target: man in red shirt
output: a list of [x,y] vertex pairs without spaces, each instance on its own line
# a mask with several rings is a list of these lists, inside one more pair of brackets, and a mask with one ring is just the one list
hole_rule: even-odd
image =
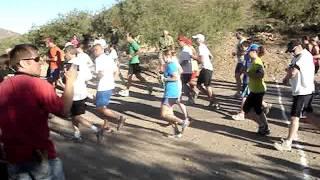
[[6,155],[4,160],[8,162],[8,167],[9,179],[64,179],[61,161],[57,157],[56,151],[53,143],[49,136],[48,118],[48,114],[51,113],[58,115],[67,115],[72,105],[73,89],[73,83],[77,76],[77,71],[75,67],[71,67],[65,74],[66,82],[65,90],[61,98],[57,96],[52,86],[46,81],[39,78],[41,70],[40,67],[38,50],[35,46],[27,44],[21,44],[16,46],[10,53],[10,66],[16,71],[15,76],[6,79],[0,85],[0,127],[1,131],[0,140],[3,144],[3,148]]

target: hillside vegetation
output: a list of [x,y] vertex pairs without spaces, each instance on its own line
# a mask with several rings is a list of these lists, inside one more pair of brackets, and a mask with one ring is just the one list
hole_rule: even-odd
[[262,17],[266,17],[278,19],[283,24],[279,24],[282,30],[286,30],[289,28],[292,30],[299,31],[303,30],[320,31],[320,0],[256,0],[255,7],[259,10],[259,13],[262,13]]
[[1,53],[5,49],[21,42],[29,42],[41,47],[43,45],[42,40],[46,37],[51,37],[56,41],[58,45],[62,46],[71,38],[73,34],[78,34],[81,39],[82,35],[94,35],[98,33],[102,33],[107,37],[111,29],[115,28],[119,30],[120,36],[123,36],[127,32],[132,32],[142,37],[142,41],[150,45],[155,45],[162,31],[165,29],[169,30],[175,38],[179,34],[183,34],[189,36],[196,33],[202,33],[206,34],[211,44],[222,38],[221,33],[227,31],[233,31],[239,24],[243,18],[241,10],[243,6],[242,1],[236,0],[229,0],[225,1],[215,0],[160,0],[124,0],[119,2],[110,9],[105,9],[95,15],[80,11],[75,10],[65,15],[60,15],[54,20],[40,27],[35,27],[28,33],[18,38],[5,40],[1,42],[0,49]]

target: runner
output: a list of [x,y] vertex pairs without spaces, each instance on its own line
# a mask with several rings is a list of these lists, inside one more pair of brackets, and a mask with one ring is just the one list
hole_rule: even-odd
[[188,102],[191,104],[195,103],[194,102],[192,94],[194,88],[191,83],[191,86],[190,84],[192,77],[192,57],[194,57],[195,60],[197,58],[193,56],[193,53],[194,53],[189,44],[193,42],[184,36],[179,36],[178,40],[179,44],[181,47],[182,48],[179,57],[179,62],[183,70],[182,75],[181,73],[182,89],[184,95],[188,97]]
[[294,40],[288,43],[288,47],[286,52],[292,53],[293,57],[292,61],[287,69],[287,74],[283,80],[283,84],[288,84],[289,80],[291,81],[291,86],[293,98],[293,103],[291,107],[291,124],[289,130],[288,135],[286,139],[282,139],[282,143],[275,143],[274,146],[277,150],[282,151],[291,151],[292,143],[297,137],[298,133],[300,116],[301,116],[303,111],[305,111],[307,117],[312,116],[313,109],[312,108],[312,94],[314,90],[314,72],[315,66],[314,66],[312,54],[302,47],[302,43],[298,40]]
[[[67,65],[70,63],[76,65],[79,67],[78,76],[74,84],[74,91],[73,102],[72,106],[71,111],[72,122],[74,130],[74,135],[73,140],[77,142],[82,142],[81,133],[80,134],[79,124],[81,124],[89,128],[91,128],[96,135],[98,143],[99,142],[100,142],[102,134],[102,129],[100,129],[96,126],[94,125],[81,115],[85,114],[86,104],[85,104],[88,94],[86,83],[88,80],[92,79],[92,75],[85,61],[84,60],[77,57],[77,50],[73,45],[69,45],[64,49],[65,51],[65,57],[68,63],[64,65]],[[69,67],[65,66],[66,70]]]
[[303,36],[302,41],[303,43],[303,47],[309,51],[310,53],[312,50],[313,46],[310,41],[310,37],[308,36]]
[[[111,119],[114,123],[114,121],[118,121],[117,130],[119,131],[124,124],[126,119],[126,118],[118,113],[113,111],[107,107],[109,105],[112,94],[115,87],[114,77],[116,72],[117,72],[117,67],[113,59],[112,59],[104,53],[104,49],[103,48],[100,44],[96,44],[93,48],[94,55],[96,56],[95,63],[96,61],[96,69],[97,77],[99,80],[96,96],[96,106],[98,113],[102,114],[105,117]],[[106,132],[113,132],[113,131],[107,122],[107,119],[104,119],[104,123],[103,127]]]
[[238,42],[236,46],[236,51],[232,53],[234,57],[236,55],[237,63],[235,70],[235,76],[237,87],[237,91],[235,95],[235,97],[240,97],[241,95],[241,75],[243,74],[244,70],[244,58],[245,50],[247,50],[243,48],[246,47],[241,44],[246,40],[241,33],[242,32],[236,32],[236,37],[238,40]]
[[210,51],[206,45],[205,42],[205,36],[201,34],[196,34],[198,35],[192,36],[196,40],[199,47],[198,48],[199,55],[197,58],[198,62],[202,64],[202,68],[199,75],[198,79],[197,84],[198,89],[204,92],[208,96],[209,106],[213,106],[217,109],[221,108],[220,107],[220,106],[216,101],[214,97],[213,91],[211,87],[211,81],[212,77],[213,69],[212,61],[213,57]]
[[80,59],[82,59],[80,60],[85,62],[83,63],[85,63],[87,67],[87,68],[85,69],[90,70],[90,72],[94,72],[95,66],[92,60],[88,54],[84,52],[84,50],[85,44],[83,43],[79,43],[79,45],[77,49],[77,58]]
[[110,44],[108,48],[108,56],[109,56],[113,59],[117,66],[117,71],[116,76],[120,76],[119,77],[123,85],[125,85],[125,80],[120,70],[120,64],[118,54],[115,47],[117,46],[113,44]]
[[49,65],[47,77],[49,82],[55,87],[58,79],[59,79],[60,71],[62,64],[64,60],[64,54],[62,50],[55,44],[51,38],[48,38],[46,39],[45,40],[46,45],[49,49],[48,53],[49,59]]
[[[165,82],[165,86],[164,95],[161,106],[161,117],[174,125],[175,135],[175,137],[181,137],[184,130],[190,123],[187,117],[186,108],[180,101],[181,93],[181,84],[179,80],[180,78],[179,68],[178,64],[174,58],[172,57],[171,50],[166,50],[162,53],[164,53],[164,60],[166,63],[164,69],[164,76],[163,81]],[[184,114],[186,118],[184,120],[180,119],[174,115],[173,108],[174,104],[178,104],[183,111]],[[183,131],[179,132],[177,125],[181,125]]]
[[270,131],[268,126],[268,122],[265,114],[263,111],[262,107],[263,101],[263,97],[267,89],[263,77],[264,79],[264,66],[262,61],[259,57],[258,52],[261,51],[262,47],[260,46],[255,45],[251,45],[249,49],[248,48],[248,53],[251,60],[251,65],[249,69],[247,70],[247,74],[250,79],[248,86],[250,92],[244,103],[243,108],[243,110],[247,115],[253,107],[254,110],[256,115],[256,122],[257,122],[259,126],[257,134],[264,136],[270,134]]
[[74,47],[78,48],[80,44],[79,40],[76,34],[74,34],[70,41]]
[[315,67],[315,73],[316,75],[319,70],[319,67],[320,63],[319,65],[320,55],[320,50],[319,43],[318,45],[319,40],[317,36],[316,36],[312,38],[311,39],[312,48],[311,53],[313,55],[313,59]]
[[[245,120],[245,113],[243,109],[243,106],[250,92],[248,85],[249,81],[249,77],[247,73],[246,74],[247,70],[251,67],[251,60],[248,52],[249,52],[250,49],[255,49],[253,48],[259,49],[258,53],[258,57],[261,58],[264,54],[264,50],[263,48],[259,48],[260,46],[256,44],[251,44],[251,46],[249,41],[244,41],[242,44],[243,48],[246,49],[247,49],[245,54],[244,57],[245,61],[244,62],[244,72],[245,72],[243,76],[243,83],[242,91],[241,95],[242,99],[240,111],[238,114],[234,115],[232,115],[232,119],[235,120]],[[272,107],[272,104],[269,104],[264,101],[262,103],[262,107],[265,114],[267,115]]]
[[[133,39],[135,39],[132,33],[127,33],[127,38],[128,44],[129,42],[128,49],[129,64],[128,77],[127,88],[126,90],[122,90],[118,93],[122,96],[129,96],[129,91],[132,81],[133,75],[134,75],[142,82],[146,84],[147,84],[147,82],[145,78],[141,76],[141,70],[139,56],[139,51],[140,47],[138,43]],[[152,93],[152,88],[150,85],[146,85],[148,91],[150,96]]]

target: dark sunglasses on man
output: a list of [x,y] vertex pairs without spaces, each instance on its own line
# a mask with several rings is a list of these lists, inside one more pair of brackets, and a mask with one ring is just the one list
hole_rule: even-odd
[[36,57],[26,58],[20,59],[23,60],[34,60],[35,62],[39,62],[40,60],[40,56]]

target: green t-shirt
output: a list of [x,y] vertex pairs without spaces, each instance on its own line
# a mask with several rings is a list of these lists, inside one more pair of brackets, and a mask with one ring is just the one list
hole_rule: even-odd
[[129,62],[129,64],[135,64],[140,63],[139,58],[139,56],[135,54],[138,52],[138,51],[140,47],[138,43],[136,41],[132,41],[134,42],[129,43],[128,50],[129,53],[132,57]]
[[249,86],[249,90],[254,93],[263,93],[267,91],[266,85],[263,78],[258,78],[254,75],[258,72],[264,72],[264,66],[262,60],[259,58],[257,58],[254,63],[253,62],[250,68],[249,68],[247,72],[250,80],[248,86]]

